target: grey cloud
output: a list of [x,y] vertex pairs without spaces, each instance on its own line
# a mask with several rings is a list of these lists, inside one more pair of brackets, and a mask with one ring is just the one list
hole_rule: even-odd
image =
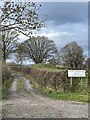
[[[44,35],[55,41],[56,44],[59,49],[60,49],[66,44],[69,42],[76,41],[84,49],[84,53],[87,54],[88,48],[88,25],[87,21],[88,17],[88,3],[82,3],[84,2],[78,3],[69,2],[67,3],[53,2],[51,3],[47,2],[49,3],[39,3],[43,5],[42,6],[39,12],[40,12],[40,14],[43,18],[47,13],[48,15],[48,21],[46,23],[46,29],[44,30],[41,29],[38,34],[40,35]],[[23,37],[24,36],[20,37],[23,38]]]
[[54,21],[56,25],[57,24],[62,24],[69,23],[82,22],[86,21],[88,18],[88,3],[84,2],[85,3],[81,2],[49,2],[47,3],[41,3],[42,6],[40,11],[40,15],[44,17],[47,13],[48,17],[48,21]]
[[[65,44],[69,43],[70,42],[75,41],[84,49],[84,53],[88,56],[87,52],[88,50],[88,26],[86,24],[80,23],[74,23],[68,24],[58,25],[58,26],[52,23],[52,26],[50,21],[50,26],[48,26],[49,27],[45,29],[38,32],[40,33],[37,34],[42,35],[44,35],[51,39],[55,41],[56,45],[58,48],[59,49],[60,49],[65,46]],[[49,23],[47,24],[49,25]]]

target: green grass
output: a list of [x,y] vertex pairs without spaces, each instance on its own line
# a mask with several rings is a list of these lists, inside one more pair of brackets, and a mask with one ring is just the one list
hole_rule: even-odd
[[62,100],[66,100],[75,101],[84,102],[88,102],[88,95],[84,95],[79,93],[66,93],[54,91],[55,92],[53,92],[47,95],[50,96],[52,98]]
[[88,102],[88,93],[85,89],[85,92],[83,92],[84,90],[83,89],[76,93],[69,93],[71,92],[66,93],[58,91],[55,91],[49,88],[45,88],[45,87],[37,83],[36,82],[30,75],[26,76],[28,77],[34,86],[37,90],[38,91],[46,95],[51,98],[61,100],[77,101],[80,102]]
[[20,91],[23,92],[24,90],[24,83],[21,79],[20,81],[19,79],[17,88],[18,92]]
[[47,64],[35,64],[29,67],[32,68],[36,68],[44,70],[47,70],[53,72],[59,72],[64,70],[66,68],[58,68],[53,65]]
[[11,80],[7,80],[3,83],[2,88],[2,99],[8,99],[8,89],[10,88],[12,81]]

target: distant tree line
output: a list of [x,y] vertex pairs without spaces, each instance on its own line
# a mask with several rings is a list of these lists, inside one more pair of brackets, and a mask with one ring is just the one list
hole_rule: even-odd
[[84,53],[83,48],[74,41],[70,43],[68,43],[60,50],[58,50],[56,46],[54,41],[44,36],[33,36],[21,43],[18,42],[18,32],[17,32],[13,30],[7,30],[9,31],[5,31],[3,35],[2,33],[1,39],[2,39],[1,45],[2,51],[2,57],[5,62],[9,57],[10,55],[14,54],[17,63],[22,64],[26,59],[30,60],[31,59],[34,63],[39,64],[37,63],[42,63],[46,61],[49,61],[47,62],[54,65],[59,64],[65,66],[72,69],[79,69],[83,68],[83,70],[85,66],[88,67],[89,67],[90,58],[89,58],[85,61]]
[[48,61],[49,63],[54,65],[58,64],[69,67],[69,68],[74,69],[80,69],[86,66],[86,67],[90,66],[89,64],[90,60],[90,58],[89,58],[85,61],[84,53],[83,48],[74,41],[70,43],[68,43],[60,50],[58,50],[56,46],[54,41],[44,36],[36,36],[38,37],[33,36],[21,43],[18,43],[18,32],[17,32],[13,30],[7,30],[9,31],[5,31],[3,35],[2,33],[1,39],[2,39],[1,45],[2,51],[2,57],[5,62],[13,52],[16,59],[16,62],[21,64],[27,59],[25,58],[30,59],[37,64],[39,63],[43,63],[44,61]]
[[26,59],[31,60],[29,59],[33,60],[33,62],[37,64],[39,63],[43,63],[44,61],[48,61],[48,63],[55,65],[59,64],[67,67],[73,69],[79,69],[84,68],[88,64],[89,66],[90,58],[88,58],[85,62],[85,60],[83,48],[74,41],[70,43],[68,43],[60,50],[58,50],[56,46],[54,41],[44,36],[33,36],[21,43],[18,43],[18,34],[14,31],[9,31],[3,35],[2,38],[2,56],[5,62],[7,58],[8,59],[10,54],[14,53],[14,54],[16,58],[16,62],[22,64]]

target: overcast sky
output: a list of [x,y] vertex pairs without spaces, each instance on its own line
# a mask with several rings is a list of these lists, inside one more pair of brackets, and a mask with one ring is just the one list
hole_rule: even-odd
[[[39,3],[42,5],[40,10],[38,11],[40,12],[39,14],[41,18],[45,18],[45,15],[49,15],[48,16],[46,23],[46,28],[40,30],[37,34],[42,35],[44,35],[55,41],[56,45],[57,45],[58,49],[60,49],[65,46],[68,42],[76,41],[77,43],[83,47],[84,51],[85,54],[88,55],[88,3],[78,2],[60,2],[48,2],[44,3]],[[22,36],[19,38],[24,39],[24,37]]]
[[[44,3],[39,3],[42,5],[39,11],[39,14],[40,18],[44,19],[47,14],[48,17],[46,23],[45,28],[40,30],[41,31],[37,32],[37,35],[44,35],[52,40],[54,40],[58,49],[60,49],[66,45],[66,44],[70,42],[75,41],[84,49],[84,54],[88,56],[88,3],[82,2],[42,2]],[[26,39],[26,37],[22,35],[20,35],[20,41],[22,41]]]

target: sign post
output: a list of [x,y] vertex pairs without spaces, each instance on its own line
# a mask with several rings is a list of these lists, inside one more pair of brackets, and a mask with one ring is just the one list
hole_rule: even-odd
[[72,81],[73,83],[72,78],[78,77],[76,78],[79,78],[80,76],[81,80],[81,88],[82,86],[82,78],[85,77],[85,70],[68,70],[68,77],[70,77],[70,86],[72,86]]
[[70,82],[70,86],[72,86],[72,78],[71,76]]
[[82,76],[81,78],[81,89],[82,87]]

